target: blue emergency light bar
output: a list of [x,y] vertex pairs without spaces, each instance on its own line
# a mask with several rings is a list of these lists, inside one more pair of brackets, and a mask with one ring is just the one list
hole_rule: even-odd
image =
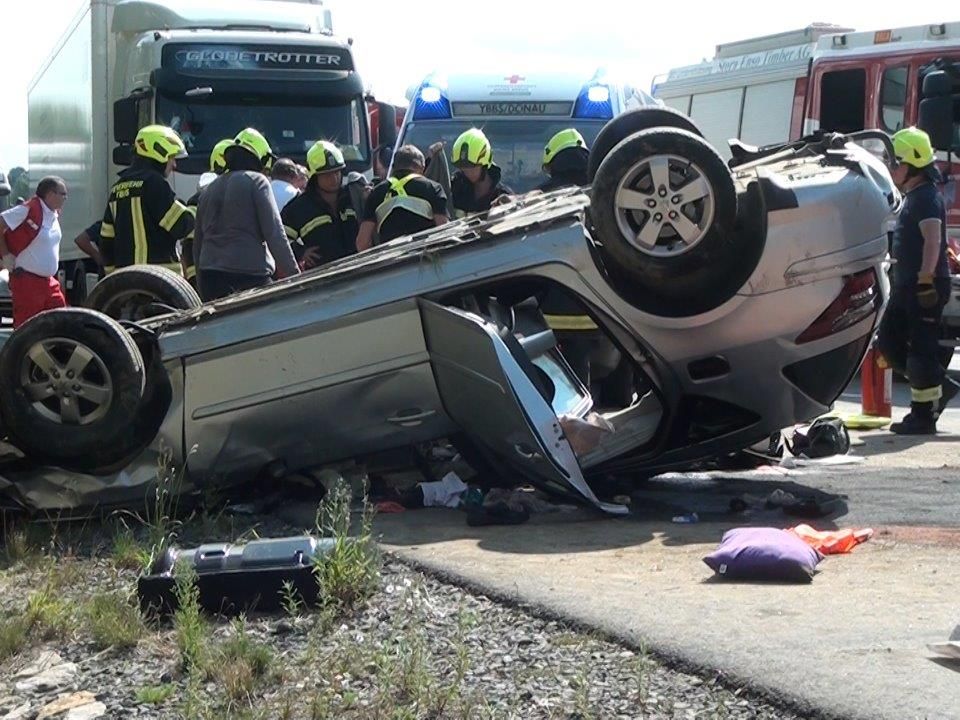
[[413,110],[413,120],[424,120],[447,119],[452,118],[452,114],[450,102],[441,88],[431,85],[422,85],[417,94]]
[[601,84],[591,84],[584,87],[576,101],[573,114],[575,118],[590,119],[613,119],[613,110],[610,98],[610,91],[608,86]]

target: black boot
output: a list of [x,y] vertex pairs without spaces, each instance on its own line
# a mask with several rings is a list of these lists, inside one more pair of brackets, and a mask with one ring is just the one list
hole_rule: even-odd
[[911,402],[911,410],[901,422],[892,424],[889,428],[891,432],[901,435],[931,435],[936,434],[936,419],[934,415],[934,402]]
[[960,386],[950,378],[945,376],[942,385],[942,394],[936,409],[936,416],[938,419],[949,403],[960,391]]

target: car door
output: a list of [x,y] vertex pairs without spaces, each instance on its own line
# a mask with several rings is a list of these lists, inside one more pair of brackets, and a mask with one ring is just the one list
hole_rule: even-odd
[[474,315],[421,299],[420,308],[427,346],[441,400],[448,416],[473,440],[498,457],[511,470],[516,471],[538,486],[552,493],[587,502],[609,514],[626,514],[625,506],[601,502],[586,483],[575,455],[562,430],[558,417],[521,365],[524,360],[513,353],[523,351],[516,345],[512,351],[493,325]]

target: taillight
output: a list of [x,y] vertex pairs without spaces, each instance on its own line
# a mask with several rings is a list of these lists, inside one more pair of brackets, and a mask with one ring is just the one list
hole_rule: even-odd
[[877,287],[878,280],[874,269],[869,269],[844,278],[844,283],[838,295],[817,319],[797,337],[796,342],[800,344],[820,339],[843,330],[870,316],[880,305],[881,297]]

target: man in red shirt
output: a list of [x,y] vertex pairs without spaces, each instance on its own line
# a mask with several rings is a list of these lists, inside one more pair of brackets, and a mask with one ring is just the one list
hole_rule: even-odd
[[62,235],[58,217],[67,197],[67,189],[63,178],[50,176],[42,179],[38,184],[35,197],[0,214],[0,256],[3,266],[9,273],[9,283],[13,304],[14,328],[18,327],[36,314],[47,310],[65,307],[66,303],[57,276],[59,261],[59,247]]

